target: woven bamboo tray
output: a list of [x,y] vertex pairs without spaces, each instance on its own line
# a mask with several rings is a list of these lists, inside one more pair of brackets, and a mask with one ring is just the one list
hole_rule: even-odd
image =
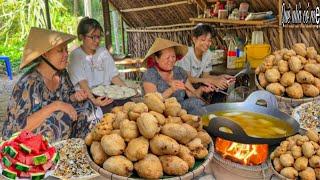
[[[212,159],[214,150],[213,147],[213,143],[211,142],[209,146],[209,152],[207,156],[204,160],[196,160],[194,167],[189,172],[182,176],[164,176],[160,179],[177,180],[190,180],[201,174],[206,170]],[[120,176],[107,171],[98,165],[93,161],[88,149],[88,148],[85,144],[84,149],[85,147],[86,156],[91,167],[93,169],[99,173],[99,174],[105,178],[109,179],[120,180],[133,180],[140,179],[136,173],[135,173],[129,177]]]
[[[284,102],[290,104],[294,106],[297,106],[304,103],[311,102],[315,101],[320,100],[320,96],[315,97],[311,98],[307,97],[301,99],[297,99],[286,97],[275,95],[276,99],[277,97],[278,102]],[[266,90],[259,84],[258,79],[256,74],[255,77],[255,83],[258,88],[258,89],[262,90]]]

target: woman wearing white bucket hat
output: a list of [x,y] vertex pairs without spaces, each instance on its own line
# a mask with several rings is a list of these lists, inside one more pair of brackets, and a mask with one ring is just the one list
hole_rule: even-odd
[[100,120],[96,116],[94,105],[89,101],[86,100],[88,95],[85,91],[79,91],[75,92],[74,88],[65,69],[67,65],[68,55],[67,44],[76,38],[75,36],[60,32],[37,28],[31,28],[24,50],[20,69],[24,68],[33,64],[34,66],[29,69],[20,79],[15,86],[9,101],[8,110],[8,118],[4,123],[2,135],[6,138],[10,137],[14,133],[21,130],[29,130],[34,132],[43,134],[48,137],[50,141],[56,141],[73,137],[84,137],[89,132],[91,127]]
[[145,58],[146,59],[153,55],[155,62],[155,67],[149,68],[144,74],[142,79],[143,81],[143,88],[145,93],[156,92],[161,93],[164,98],[175,97],[182,106],[185,109],[191,114],[199,114],[201,107],[206,104],[197,97],[201,97],[203,92],[208,92],[213,91],[212,87],[208,86],[202,86],[197,89],[194,89],[188,79],[187,73],[180,67],[174,66],[176,62],[176,55],[185,55],[189,49],[185,46],[172,41],[160,38],[157,38],[149,50]]

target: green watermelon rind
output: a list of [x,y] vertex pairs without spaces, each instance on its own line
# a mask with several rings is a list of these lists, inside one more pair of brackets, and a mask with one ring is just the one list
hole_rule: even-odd
[[19,144],[20,147],[22,151],[26,152],[26,153],[30,154],[32,150],[28,147],[25,145],[21,143],[22,144]]
[[55,152],[55,153],[52,158],[52,162],[55,164],[57,164],[59,161],[60,160],[60,156],[59,152]]
[[15,158],[16,157],[18,153],[13,147],[9,146],[7,146],[5,152],[6,150],[6,155],[7,153],[10,157]]
[[12,135],[9,139],[11,141],[17,138],[21,133],[22,132],[17,132],[13,134]]
[[2,175],[10,179],[16,179],[17,175],[17,173],[8,169],[4,169],[2,172]]
[[33,159],[34,165],[41,165],[47,163],[47,156],[44,154],[40,154],[42,155],[34,156]]
[[2,159],[3,164],[7,167],[10,167],[12,164],[9,159],[8,159],[5,155]]
[[31,180],[39,180],[44,179],[45,173],[43,172],[39,172],[37,173],[33,173],[29,174],[31,175]]
[[26,172],[30,170],[30,166],[19,162],[17,162],[15,166],[17,170],[23,171]]

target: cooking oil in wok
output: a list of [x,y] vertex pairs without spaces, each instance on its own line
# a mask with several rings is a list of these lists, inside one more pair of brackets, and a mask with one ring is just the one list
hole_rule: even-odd
[[290,125],[290,124],[286,122],[272,116],[257,113],[240,111],[217,111],[219,112],[215,112],[208,116],[203,116],[202,119],[204,126],[208,126],[210,121],[208,117],[212,115],[215,116],[220,116],[228,119],[238,124],[243,128],[247,135],[252,136],[250,137],[267,138],[277,138],[284,137],[290,135],[292,135],[293,131],[293,129]]

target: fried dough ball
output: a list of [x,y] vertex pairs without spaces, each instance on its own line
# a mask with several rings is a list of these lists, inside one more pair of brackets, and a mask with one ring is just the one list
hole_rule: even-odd
[[183,123],[180,117],[176,117],[168,116],[167,120],[166,118],[166,123],[171,123],[182,124]]
[[164,125],[166,122],[166,117],[165,119],[164,115],[154,111],[150,111],[149,113],[151,114],[156,118],[159,125]]
[[296,56],[296,52],[293,50],[288,50],[284,53],[283,58],[283,59],[288,61],[291,57]]
[[320,79],[319,78],[315,78],[314,84],[312,84],[320,90]]
[[260,73],[258,76],[258,79],[261,86],[262,87],[264,88],[269,84],[265,77],[265,74],[264,73]]
[[200,138],[196,138],[194,139],[187,144],[187,147],[192,151],[198,149],[203,148],[203,146],[201,142],[201,139]]
[[304,156],[308,158],[309,158],[313,155],[315,154],[314,148],[312,144],[310,143],[312,142],[304,142],[302,146],[302,151]]
[[299,177],[303,180],[315,180],[316,178],[315,171],[312,169],[314,168],[308,167],[306,169],[300,172],[299,173]]
[[275,55],[270,55],[266,57],[264,63],[266,66],[273,66],[275,63]]
[[303,67],[301,61],[298,57],[294,56],[290,58],[288,62],[290,70],[294,72],[294,73],[298,73]]
[[278,63],[278,68],[280,73],[282,74],[289,71],[289,67],[288,62],[284,60],[280,60]]
[[123,120],[120,124],[120,131],[121,135],[124,139],[126,142],[130,141],[130,140],[138,137],[139,135],[139,131],[137,125],[135,121],[130,121],[127,119]]
[[292,167],[287,167],[283,168],[280,172],[280,174],[287,178],[291,179],[295,179],[298,175],[298,171],[296,170]]
[[150,140],[150,148],[152,153],[156,155],[176,155],[179,153],[180,149],[180,147],[176,140],[168,136],[160,134],[159,134]]
[[278,172],[282,171],[280,170],[284,168],[283,167],[280,162],[280,159],[278,158],[274,158],[273,161],[273,166],[276,171]]
[[264,73],[266,71],[266,67],[265,67],[264,63],[261,63],[255,70],[255,74]]
[[313,47],[308,47],[306,50],[306,55],[308,58],[315,59],[317,58],[317,52],[315,48]]
[[319,64],[320,62],[320,57],[319,53],[316,57],[316,60]]
[[294,163],[294,159],[292,155],[290,154],[285,153],[287,154],[282,154],[280,157],[280,161],[282,166],[287,167],[289,167],[293,165]]
[[92,131],[92,137],[94,141],[100,141],[103,136],[106,135],[110,134],[112,130],[112,125],[108,124],[98,123],[94,129]]
[[294,84],[286,88],[286,93],[287,93],[289,97],[297,99],[299,99],[303,97],[303,91],[302,86],[298,83],[294,83]]
[[278,82],[281,76],[280,73],[277,69],[268,69],[267,71],[266,69],[265,76],[266,80],[271,83]]
[[182,118],[183,122],[188,124],[195,128],[199,131],[202,130],[203,125],[201,120],[198,116],[187,114],[182,116],[181,115],[181,120]]
[[140,134],[144,136],[145,138],[150,139],[154,137],[156,133],[157,133],[161,130],[160,129],[158,126],[158,122],[157,120],[152,114],[148,113],[142,113],[140,117],[137,120],[137,124]]
[[138,174],[141,178],[152,179],[160,179],[163,175],[163,170],[162,165],[160,159],[156,156],[152,154],[147,154],[145,158],[134,164],[134,168],[137,172]]
[[128,116],[129,114],[129,119],[133,121],[134,121],[138,120],[136,119],[139,118],[142,113],[147,112],[148,112],[148,108],[144,103],[140,102],[140,103],[135,104],[131,111],[129,111]]
[[318,96],[319,94],[319,89],[315,86],[311,84],[302,84],[301,87],[302,85],[303,92],[305,96],[314,97]]
[[318,132],[314,130],[309,130],[306,132],[306,136],[310,139],[309,140],[313,141],[317,143],[319,140]]
[[93,140],[93,136],[91,132],[90,132],[86,135],[85,140],[85,144],[89,146],[92,144]]
[[169,175],[174,175],[178,176],[183,175],[187,173],[189,168],[188,164],[180,158],[176,156],[169,155],[159,156],[164,172]]
[[110,156],[113,156],[122,154],[124,152],[126,145],[124,140],[120,135],[116,134],[109,134],[111,135],[106,135],[102,137],[101,142],[102,147],[106,154]]
[[180,143],[185,144],[186,144],[196,137],[198,134],[196,129],[190,125],[185,123],[183,124],[182,125],[182,129],[183,127],[186,131],[187,132],[185,136],[181,137],[183,138],[179,140]]
[[195,159],[191,152],[186,146],[182,145],[180,145],[180,150],[178,155],[177,156],[181,158],[183,160],[188,163],[189,169],[193,168],[193,167],[195,163]]
[[285,91],[285,88],[279,83],[272,83],[268,85],[267,84],[266,90],[276,95],[281,96],[282,96]]
[[315,173],[316,177],[316,179],[320,179],[320,168],[314,168]]
[[306,45],[303,43],[298,43],[294,44],[292,48],[296,53],[296,54],[300,55],[304,57],[307,55]]
[[176,98],[173,97],[173,98],[166,99],[164,105],[165,103],[165,111],[164,111],[166,115],[167,116],[178,117],[181,110],[182,109],[180,103],[177,102]]
[[157,112],[162,114],[164,112],[165,108],[165,106],[163,102],[163,98],[161,98],[156,94],[160,94],[156,92],[157,93],[147,93],[144,97],[144,98],[143,102],[147,105],[149,110]]
[[308,63],[304,65],[304,70],[319,78],[320,78],[320,65],[317,65]]
[[197,131],[197,135],[196,137],[200,139],[203,146],[206,147],[209,145],[212,140],[211,137],[207,132],[203,131],[199,131],[198,133]]
[[303,65],[308,63],[308,61],[305,57],[298,55],[297,56],[300,60]]
[[112,130],[111,133],[112,134],[117,134],[121,136],[121,132],[120,129],[114,129],[116,130]]
[[308,158],[304,157],[299,157],[299,159],[298,157],[294,163],[294,168],[299,171],[305,170],[308,166]]
[[115,115],[115,118],[113,122],[113,127],[114,129],[118,129],[120,128],[120,124],[123,120],[128,119],[128,114],[126,112],[120,111],[121,112],[117,112]]
[[320,157],[316,155],[313,155],[309,160],[309,165],[314,168],[319,168],[320,166]]
[[199,148],[191,151],[192,155],[197,159],[204,159],[208,154],[208,150],[204,147],[200,148]]
[[102,165],[108,157],[108,156],[104,151],[100,142],[96,141],[93,141],[90,147],[90,152],[92,156],[94,162],[99,165]]
[[104,124],[108,124],[106,125],[111,126],[116,116],[116,115],[112,113],[108,113],[104,115],[100,122],[100,123]]
[[122,106],[117,106],[113,108],[112,107],[111,113],[115,113],[120,112],[124,109],[123,108]]
[[120,176],[123,176],[127,177],[131,175],[133,170],[133,163],[125,157],[121,155],[117,156],[113,156],[107,159],[103,164],[103,169],[104,169],[112,173],[116,174]]
[[163,134],[172,138],[179,142],[182,141],[183,138],[188,135],[187,129],[186,129],[181,125],[183,124],[172,123],[168,123],[164,125],[161,130],[161,134]]
[[136,103],[134,102],[126,102],[123,106],[123,111],[128,112],[131,110],[132,110]]
[[293,85],[295,81],[295,75],[294,73],[290,71],[291,72],[285,72],[282,76],[280,80],[281,85],[283,85],[285,87]]
[[314,59],[308,59],[308,62],[306,62],[314,65],[317,65],[317,61]]
[[129,160],[133,161],[137,161],[143,159],[148,153],[149,146],[149,142],[148,139],[147,139],[142,136],[141,137],[133,139],[129,142],[127,147],[125,150],[125,155]]
[[314,81],[314,76],[310,73],[306,71],[302,70],[300,71],[296,74],[296,78],[297,82],[302,83],[308,84],[312,84]]
[[292,156],[296,159],[302,156],[302,148],[300,146],[294,145],[291,149]]

